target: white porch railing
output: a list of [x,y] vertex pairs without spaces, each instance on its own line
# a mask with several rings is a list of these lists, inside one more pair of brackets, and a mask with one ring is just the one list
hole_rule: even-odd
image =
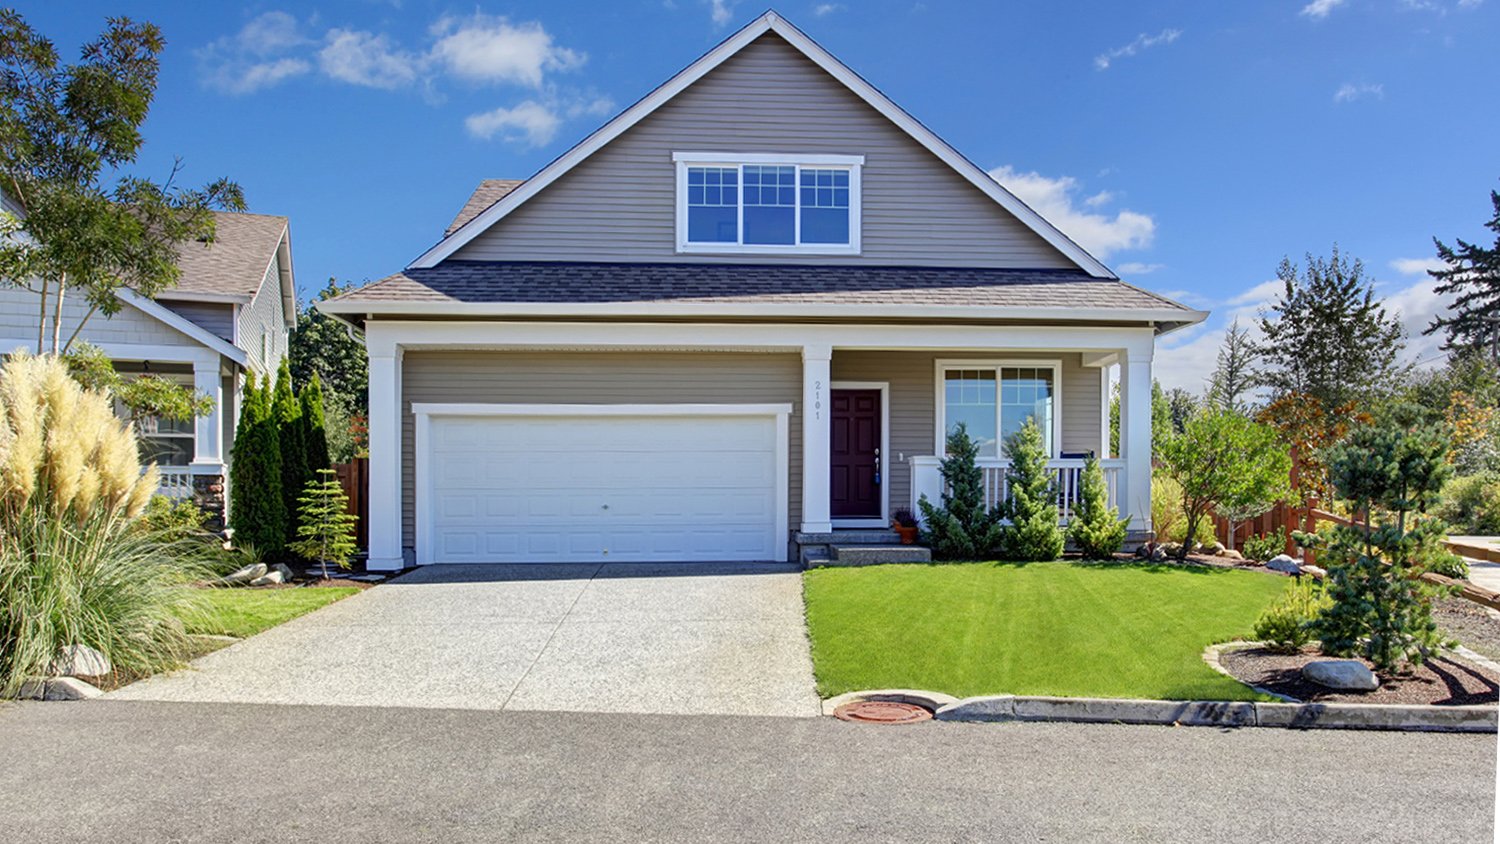
[[[1069,521],[1079,499],[1084,459],[1051,459],[1048,466],[1055,474],[1060,520],[1063,524]],[[929,455],[908,458],[912,473],[911,494],[911,508],[914,513],[921,514],[917,503],[924,494],[935,507],[940,501],[943,485],[939,469],[941,458]],[[1008,493],[1007,472],[1009,460],[993,458],[981,458],[977,462],[982,471],[986,507],[993,507],[1004,501]],[[1112,458],[1100,461],[1107,489],[1108,505],[1118,511],[1120,485],[1125,464],[1124,459]]]
[[168,467],[158,466],[160,481],[157,493],[174,499],[185,499],[192,498],[194,494],[193,479],[189,469],[185,467]]

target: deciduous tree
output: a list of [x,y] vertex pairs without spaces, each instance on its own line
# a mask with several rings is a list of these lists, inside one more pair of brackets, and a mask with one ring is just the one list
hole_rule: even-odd
[[1181,485],[1187,538],[1178,554],[1179,560],[1185,559],[1200,521],[1217,504],[1236,506],[1249,501],[1275,501],[1287,487],[1290,470],[1290,459],[1274,430],[1233,412],[1214,408],[1205,410],[1190,419],[1182,433],[1168,438],[1162,446],[1162,470]]

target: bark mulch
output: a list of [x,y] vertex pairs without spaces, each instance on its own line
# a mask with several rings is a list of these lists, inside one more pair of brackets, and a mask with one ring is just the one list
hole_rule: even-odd
[[1485,607],[1462,598],[1450,597],[1435,600],[1433,604],[1434,619],[1445,634],[1485,657],[1500,660],[1500,617]]
[[1245,683],[1306,702],[1343,702],[1350,703],[1458,705],[1494,704],[1500,697],[1500,674],[1449,655],[1435,657],[1407,672],[1380,676],[1381,686],[1376,690],[1368,693],[1335,691],[1303,679],[1300,672],[1304,665],[1327,657],[1310,648],[1293,655],[1275,654],[1261,647],[1223,652],[1219,661],[1233,676]]

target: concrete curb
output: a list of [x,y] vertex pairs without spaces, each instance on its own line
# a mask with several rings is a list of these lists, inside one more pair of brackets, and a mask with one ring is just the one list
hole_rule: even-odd
[[838,706],[864,700],[902,701],[934,709],[934,720],[960,722],[1068,722],[1221,727],[1275,727],[1293,729],[1348,729],[1477,733],[1496,733],[1500,710],[1492,706],[1449,706],[1329,703],[1214,701],[1189,701],[1001,695],[976,696],[962,699],[924,690],[887,689],[846,693],[823,702],[824,715],[831,715]]

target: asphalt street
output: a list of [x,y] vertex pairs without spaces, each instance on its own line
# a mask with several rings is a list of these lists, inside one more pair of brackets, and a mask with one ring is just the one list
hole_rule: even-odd
[[8,841],[727,841],[1150,841],[1487,842],[1493,839],[1496,736],[1047,724],[924,724],[898,727],[859,725],[816,719],[158,702],[100,700],[82,703],[12,704],[0,707],[0,829]]

